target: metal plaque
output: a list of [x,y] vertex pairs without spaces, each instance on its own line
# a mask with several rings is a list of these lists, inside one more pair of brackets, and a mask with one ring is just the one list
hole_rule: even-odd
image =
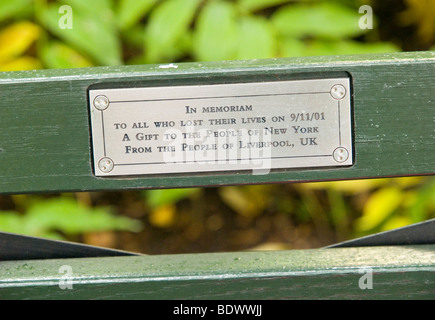
[[323,79],[206,85],[105,89],[89,90],[92,144],[95,176],[120,176],[185,173],[240,171],[250,170],[254,174],[266,174],[275,169],[332,167],[349,166],[353,164],[352,149],[352,134],[350,82],[348,78]]

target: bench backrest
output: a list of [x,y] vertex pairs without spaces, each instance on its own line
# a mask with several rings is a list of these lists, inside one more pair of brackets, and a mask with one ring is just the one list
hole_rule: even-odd
[[[111,67],[70,70],[49,70],[6,73],[0,74],[0,193],[15,193],[108,190],[140,188],[169,188],[218,185],[274,183],[433,174],[435,170],[434,96],[435,52],[421,52],[375,55],[242,61]],[[155,141],[154,131],[140,126],[155,126],[154,120],[144,119],[143,115],[163,114],[161,119],[171,119],[167,108],[174,96],[185,112],[184,119],[174,113],[175,127],[166,128],[181,131],[181,120],[201,120],[210,125],[205,129],[215,128],[228,131],[232,123],[210,123],[211,119],[236,119],[238,128],[275,131],[277,138],[282,128],[288,130],[277,143],[298,143],[294,156],[308,156],[306,163],[302,158],[294,167],[289,146],[282,155],[284,159],[275,163],[270,171],[257,174],[241,164],[232,165],[231,170],[203,170],[200,163],[185,170],[178,165],[164,164],[148,174],[146,166],[133,166],[128,174],[106,175],[98,170],[111,170],[112,163],[118,168],[119,160],[109,159],[120,156],[113,148],[118,144],[126,157],[143,151],[144,163],[163,150],[156,149],[165,142],[163,134],[172,131],[159,131],[159,141]],[[342,115],[322,122],[322,105],[336,99],[339,107],[332,115],[340,114],[340,100],[327,90],[325,95],[315,93],[315,89],[324,90],[328,85],[318,84],[325,79],[335,79],[349,86],[342,104]],[[290,106],[283,122],[279,122],[281,114],[272,112],[274,104],[283,92],[275,84],[290,81],[298,97],[287,96]],[[112,94],[119,100],[110,102],[108,110],[98,110],[95,98],[100,92]],[[347,143],[345,150],[338,149],[351,162],[331,164],[336,147]],[[121,98],[135,101],[112,113]],[[247,112],[230,108],[239,105],[244,106],[254,105],[255,111]],[[107,127],[95,128],[104,114]],[[110,162],[98,164],[102,157],[97,153],[106,154]],[[122,131],[121,125],[128,120],[129,131]],[[314,161],[312,156],[319,156],[323,154],[329,157]],[[152,107],[144,96],[158,102]],[[226,99],[213,100],[213,93]],[[236,86],[248,83],[247,89]],[[292,102],[300,107],[291,110]],[[271,150],[278,150],[281,146],[275,145]],[[245,113],[245,121],[252,123],[241,124]],[[183,148],[180,140],[176,148]],[[141,103],[148,108],[144,113]],[[334,143],[330,139],[343,139]],[[305,102],[307,109],[300,108]],[[271,123],[274,115],[277,122]]]
[[[141,188],[167,188],[215,185],[272,183],[431,174],[435,173],[435,52],[358,56],[222,62],[20,72],[0,74],[0,193],[18,193],[105,190]],[[4,261],[0,263],[0,299],[256,299],[369,298],[434,299],[434,244],[416,246],[369,247],[186,255],[140,256]],[[201,145],[207,145],[213,150],[214,141],[219,142],[211,156],[225,150],[221,159],[225,165],[200,163]],[[248,148],[248,163],[233,160],[231,152],[236,145],[239,151]],[[208,129],[212,135],[239,135],[234,139],[203,141]],[[165,305],[165,312],[172,314],[180,311],[178,305]],[[254,159],[270,165],[258,171]],[[172,160],[173,150],[181,152],[181,159]],[[184,134],[184,141],[171,137]],[[190,160],[194,165],[183,166]]]

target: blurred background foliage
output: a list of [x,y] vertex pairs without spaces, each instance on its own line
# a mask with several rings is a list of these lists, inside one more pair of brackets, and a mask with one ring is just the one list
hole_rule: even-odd
[[[232,0],[11,0],[0,0],[0,71],[158,63],[353,54],[435,49],[435,1],[431,0]],[[0,196],[0,230],[49,238],[64,239],[146,253],[170,253],[319,247],[336,242],[425,220],[435,217],[435,179],[428,177],[403,178],[314,183],[139,191]],[[371,5],[374,15],[373,29],[360,29],[358,23],[364,13],[358,11],[361,5]]]

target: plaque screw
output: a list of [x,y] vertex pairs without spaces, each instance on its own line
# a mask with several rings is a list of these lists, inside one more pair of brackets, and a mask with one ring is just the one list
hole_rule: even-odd
[[333,157],[336,162],[344,162],[348,159],[349,155],[349,153],[346,148],[341,147],[339,147],[335,149],[333,153]]
[[114,165],[114,162],[109,158],[106,157],[99,160],[101,161],[98,162],[98,166],[101,171],[105,173],[109,173],[113,169]]
[[104,110],[108,107],[110,103],[109,99],[105,96],[104,95],[100,95],[95,98],[93,103],[95,108],[102,111],[103,110]]
[[344,98],[346,94],[346,90],[344,86],[337,84],[332,87],[330,93],[333,98],[337,100],[340,100]]

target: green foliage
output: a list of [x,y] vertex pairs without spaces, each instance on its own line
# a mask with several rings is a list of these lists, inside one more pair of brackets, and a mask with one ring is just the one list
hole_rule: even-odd
[[362,217],[358,220],[357,229],[362,230],[371,230],[375,228],[384,222],[392,212],[396,210],[400,205],[402,201],[402,193],[400,189],[396,187],[386,187],[381,189],[374,192],[373,193],[365,204]]
[[239,24],[239,33],[238,46],[237,59],[243,60],[244,59],[259,59],[273,57],[277,47],[277,41],[274,28],[269,24],[268,20],[262,17],[251,16],[241,17]]
[[[246,59],[391,52],[401,50],[389,39],[380,42],[380,30],[361,30],[358,25],[361,16],[358,12],[359,5],[368,3],[357,0],[86,0],[0,0],[0,71],[46,68],[69,68],[144,63]],[[434,217],[435,207],[435,179],[397,180],[384,179],[313,184],[302,184],[286,189],[275,186],[252,186],[219,188],[217,194],[223,203],[245,221],[276,211],[293,218],[294,223],[304,225],[311,222],[316,228],[331,228],[345,238],[383,230]],[[112,214],[109,208],[82,204],[63,195],[45,201],[38,196],[25,196],[23,204],[15,197],[15,210],[0,211],[0,230],[19,233],[50,237],[108,230],[123,230],[136,231],[141,227],[137,221]],[[160,228],[173,227],[177,216],[177,204],[182,200],[197,201],[200,189],[147,190],[139,193],[146,203],[147,217],[152,226]],[[417,28],[416,37],[433,49],[434,29],[433,0],[403,0],[407,8],[393,20]],[[72,8],[72,29],[61,29],[58,23],[67,13],[58,11],[63,4]],[[223,221],[213,215],[211,221]],[[189,237],[196,233],[188,229]]]
[[88,232],[95,232],[113,230],[120,230],[136,232],[140,230],[141,226],[140,222],[126,217],[116,216],[107,208],[101,207],[87,207],[79,203],[74,199],[65,196],[61,196],[46,200],[32,198],[24,214],[21,214],[15,211],[3,211],[0,215],[0,230],[7,232],[52,238],[63,239],[62,234],[71,235],[75,235]]
[[[336,231],[341,231],[351,224],[350,226],[353,231],[349,236],[355,237],[396,228],[430,219],[435,218],[435,179],[430,177],[414,177],[410,178],[380,179],[351,181],[328,182],[304,184],[301,191],[308,190],[326,190],[330,202],[328,215]],[[303,203],[313,203],[317,197],[312,193]],[[310,212],[319,213],[315,209]],[[349,217],[354,216],[350,222]]]
[[167,189],[163,190],[159,189],[153,190],[148,190],[143,192],[145,200],[146,200],[148,205],[153,209],[170,204],[173,204],[180,200],[191,196],[199,192],[202,189],[196,188],[183,188],[179,189]]
[[170,189],[162,190],[160,189],[143,191],[142,195],[149,209],[148,220],[152,226],[159,228],[167,228],[171,226],[175,223],[177,210],[176,203],[184,199],[193,198],[202,190],[198,188],[182,188],[180,189]]
[[351,9],[333,2],[319,2],[321,3],[299,4],[293,4],[281,8],[272,16],[271,21],[277,29],[282,35],[300,38],[305,37],[315,37],[329,39],[338,39],[349,38],[361,35],[367,31],[360,29],[358,24],[360,16],[357,11]]
[[[369,34],[370,30],[360,30],[359,25],[358,0],[301,0],[297,1],[283,0],[111,0],[94,0],[90,6],[88,0],[59,0],[55,1],[37,0],[0,0],[0,23],[5,20],[5,26],[18,20],[37,21],[42,31],[34,43],[37,49],[32,57],[35,61],[29,61],[29,57],[0,68],[4,70],[42,67],[49,68],[71,68],[95,65],[114,65],[144,63],[157,63],[194,60],[203,61],[325,55],[399,51],[392,43],[362,40],[362,36]],[[69,19],[72,24],[72,29],[60,27],[60,22]],[[66,11],[59,10],[66,4],[71,10],[71,18]],[[413,17],[417,15],[415,5],[409,10]],[[370,37],[376,39],[376,31]]]
[[166,61],[171,60],[179,55],[179,49],[184,47],[178,43],[182,42],[195,13],[196,9],[201,1],[197,0],[169,0],[163,2],[155,9],[151,12],[148,23],[145,29],[145,60],[148,62],[156,62],[160,60]]
[[77,68],[88,67],[93,66],[91,62],[78,52],[67,45],[61,42],[56,41],[52,41],[43,45],[40,52],[40,57],[43,63],[49,68]]
[[22,13],[26,13],[28,8],[31,7],[31,0],[0,0],[0,21],[4,20],[8,18],[16,16],[20,16]]
[[415,26],[417,29],[417,36],[422,43],[428,45],[433,45],[435,38],[435,1],[431,0],[405,0],[407,7],[406,11],[402,12],[399,19],[402,24],[406,26]]
[[292,1],[290,0],[239,0],[238,2],[241,9],[245,11],[251,12],[255,12],[261,10],[290,2]]
[[197,61],[220,60],[227,60],[234,59],[236,55],[236,50],[238,38],[237,33],[236,6],[232,3],[221,1],[216,2],[210,1],[203,9],[199,15],[196,26],[194,35],[193,48],[195,56]]
[[158,0],[119,0],[118,7],[116,13],[116,20],[118,25],[121,30],[127,30],[131,28],[138,23],[140,19],[148,13]]
[[42,10],[38,11],[37,17],[41,24],[49,31],[58,37],[66,43],[76,48],[80,51],[86,54],[98,64],[103,65],[118,65],[122,64],[120,39],[118,38],[116,26],[114,23],[113,11],[110,0],[94,0],[91,6],[88,1],[78,0],[70,0],[66,2],[72,7],[72,29],[63,29],[59,27],[59,19],[67,13],[59,14],[59,3],[52,3]]

